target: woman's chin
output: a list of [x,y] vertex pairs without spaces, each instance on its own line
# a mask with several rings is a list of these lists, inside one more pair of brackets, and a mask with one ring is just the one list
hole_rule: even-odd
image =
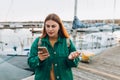
[[49,37],[54,37],[54,35],[49,35]]

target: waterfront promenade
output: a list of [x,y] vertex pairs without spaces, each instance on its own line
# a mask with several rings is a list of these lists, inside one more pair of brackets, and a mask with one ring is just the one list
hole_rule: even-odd
[[74,74],[75,80],[120,80],[120,46],[116,46],[114,47],[108,48],[108,49],[97,55],[93,57],[91,62],[88,64],[80,63],[78,67],[78,69],[74,69]]
[[[93,57],[90,63],[89,64],[81,63],[80,61],[78,68],[74,68],[72,69],[73,71],[74,76],[74,80],[120,80],[120,46],[114,46],[116,47],[112,47],[107,49],[101,53]],[[34,79],[34,75],[23,79],[21,80],[34,80],[33,77]]]

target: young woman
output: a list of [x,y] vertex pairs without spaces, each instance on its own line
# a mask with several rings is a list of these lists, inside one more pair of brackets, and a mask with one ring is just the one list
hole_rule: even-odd
[[[78,57],[80,54],[76,49],[71,40],[69,39],[70,44],[68,47],[67,40],[69,37],[69,36],[61,20],[58,15],[54,14],[49,14],[46,18],[44,22],[44,26],[42,36],[37,38],[36,39],[33,43],[31,47],[30,54],[28,60],[28,62],[29,66],[35,70],[35,80],[73,80],[73,75],[71,69],[73,67],[77,67],[78,63],[79,63],[79,59]],[[38,46],[45,47],[48,49],[48,52],[44,53],[43,51],[39,51],[38,48]],[[41,44],[38,44],[39,40],[40,40]]]

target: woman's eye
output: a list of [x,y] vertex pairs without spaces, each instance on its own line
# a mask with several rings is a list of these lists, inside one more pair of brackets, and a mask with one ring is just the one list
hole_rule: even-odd
[[49,26],[51,25],[46,25],[47,28],[51,27]]
[[46,25],[47,28],[51,28],[49,27],[54,28],[57,26],[55,25]]
[[52,28],[55,28],[57,26],[53,25],[52,24]]

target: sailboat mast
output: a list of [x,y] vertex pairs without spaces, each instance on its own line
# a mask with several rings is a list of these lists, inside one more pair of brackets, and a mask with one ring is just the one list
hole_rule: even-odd
[[74,16],[77,16],[77,0],[75,0],[74,11]]
[[[73,41],[76,46],[76,38],[77,30],[75,29],[74,28],[72,33],[73,39]],[[74,19],[75,21],[75,16],[77,16],[77,0],[75,0],[74,9]],[[73,27],[77,27],[75,26],[73,25]],[[73,22],[73,24],[74,24],[74,23]]]
[[116,5],[116,0],[114,0],[113,9],[113,25],[115,21],[114,19],[115,17],[115,13]]
[[114,0],[113,9],[113,21],[112,30],[112,34],[114,32],[114,28],[115,20],[115,12],[116,4],[116,0]]

